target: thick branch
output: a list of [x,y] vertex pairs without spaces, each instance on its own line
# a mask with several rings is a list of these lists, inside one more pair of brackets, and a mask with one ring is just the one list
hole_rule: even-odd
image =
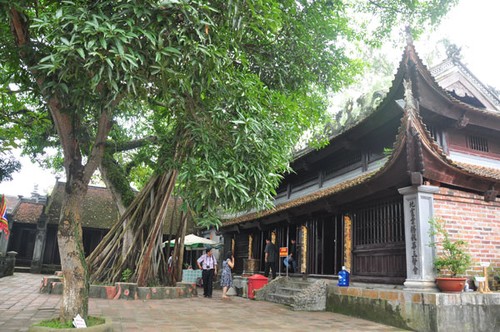
[[24,16],[15,9],[11,8],[10,12],[11,20],[11,29],[16,41],[16,45],[19,47],[23,47],[27,44],[29,40],[28,27],[27,21]]
[[148,137],[126,142],[119,142],[109,141],[109,139],[106,143],[106,149],[110,149],[114,152],[121,152],[130,150],[142,147],[150,143],[154,143],[159,139],[155,136],[148,136]]
[[111,129],[112,119],[112,111],[109,109],[105,109],[101,114],[99,121],[96,135],[94,144],[90,153],[88,161],[84,169],[84,181],[90,181],[91,178],[95,171],[99,166],[103,156],[105,147],[105,143],[109,133]]

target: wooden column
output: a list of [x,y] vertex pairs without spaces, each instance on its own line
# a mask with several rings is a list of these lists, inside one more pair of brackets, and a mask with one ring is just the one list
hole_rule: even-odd
[[346,270],[350,272],[351,274],[352,260],[352,222],[350,216],[346,215],[345,214],[343,218],[344,222],[344,261],[343,266],[345,266]]

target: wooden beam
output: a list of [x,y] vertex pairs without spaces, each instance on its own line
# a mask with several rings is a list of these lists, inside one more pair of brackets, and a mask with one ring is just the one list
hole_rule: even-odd
[[467,112],[463,112],[465,113],[456,121],[455,126],[456,128],[461,129],[465,128],[469,123],[470,120],[466,115]]
[[487,202],[491,202],[495,201],[497,196],[499,195],[499,191],[497,190],[495,190],[494,186],[491,186],[491,189],[486,191],[484,194],[484,200]]
[[239,234],[240,233],[240,229],[239,225],[230,225],[232,226],[222,227],[224,228],[224,232],[226,233],[235,232]]

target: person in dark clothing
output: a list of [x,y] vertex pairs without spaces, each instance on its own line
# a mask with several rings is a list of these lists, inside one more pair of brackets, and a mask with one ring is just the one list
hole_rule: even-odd
[[272,279],[276,278],[277,269],[278,253],[277,247],[272,243],[270,239],[266,239],[266,246],[264,251],[265,253],[265,269],[264,274],[267,278],[269,275],[269,270],[272,269]]
[[204,297],[211,298],[212,296],[212,292],[214,276],[217,272],[217,262],[212,252],[212,248],[207,248],[205,254],[198,258],[197,262],[198,268],[203,270],[202,274],[204,293]]
[[289,261],[288,261],[291,266],[291,269],[292,273],[296,273],[297,271],[297,250],[296,241],[295,239],[291,239],[291,242],[289,246]]

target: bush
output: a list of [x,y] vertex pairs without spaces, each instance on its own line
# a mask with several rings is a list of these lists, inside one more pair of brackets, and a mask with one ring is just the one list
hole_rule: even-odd
[[470,268],[472,261],[471,255],[468,252],[468,243],[463,240],[452,241],[449,236],[449,234],[445,227],[446,223],[445,221],[439,218],[434,218],[429,221],[431,227],[430,234],[434,239],[438,236],[442,238],[442,240],[438,242],[434,241],[429,246],[436,248],[440,245],[441,249],[434,261],[434,265],[439,274],[446,275],[442,272],[447,271],[453,277],[464,274],[466,270]]

